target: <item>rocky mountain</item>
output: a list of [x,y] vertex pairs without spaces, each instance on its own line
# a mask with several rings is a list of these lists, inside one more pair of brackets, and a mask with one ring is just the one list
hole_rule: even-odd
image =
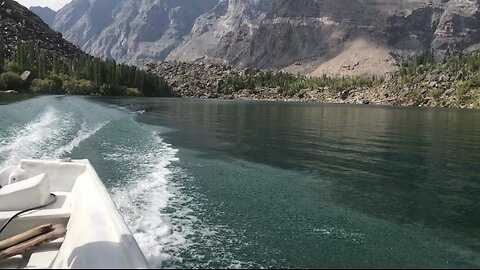
[[[462,50],[480,43],[480,22],[479,1],[465,0],[408,0],[400,1],[376,0],[271,0],[263,5],[258,1],[248,1],[247,5],[259,12],[256,20],[237,20],[239,25],[230,23],[232,16],[228,11],[239,10],[245,14],[240,19],[249,18],[249,12],[237,7],[237,1],[222,1],[228,8],[220,6],[197,21],[190,38],[169,56],[170,60],[192,61],[200,58],[223,59],[225,63],[241,66],[280,69],[284,68],[290,71],[317,75],[326,74],[345,74],[349,75],[378,74],[396,70],[400,61],[429,49],[434,49],[440,53]],[[210,40],[210,32],[221,36],[215,39],[219,42],[206,52],[200,45],[206,39]],[[214,25],[205,31],[204,25]],[[228,25],[229,29],[214,27],[217,25],[221,27]],[[266,8],[262,10],[254,5],[259,5]],[[222,14],[217,17],[210,14]]]
[[52,26],[53,23],[57,12],[47,7],[33,6],[29,8],[29,10],[36,14],[46,23],[50,26]]
[[219,4],[212,10],[204,14],[197,19],[190,35],[186,41],[170,53],[166,60],[190,61],[195,60],[211,60],[215,62],[245,66],[249,65],[252,61],[250,48],[254,39],[258,32],[258,27],[264,19],[267,13],[271,8],[272,0],[220,0]]
[[177,47],[191,31],[196,18],[211,9],[217,4],[218,0],[89,0],[76,0],[59,10],[52,25],[53,29],[62,32],[66,39],[78,45],[89,54],[106,58],[113,58],[128,63],[134,63],[138,64],[147,61],[165,59],[172,49]]
[[78,47],[62,38],[62,34],[51,30],[45,22],[33,13],[23,6],[12,0],[0,0],[0,36],[4,37],[7,57],[11,57],[18,41],[33,41],[37,46],[46,50],[50,56],[56,55],[56,56],[68,58],[75,58],[84,54]]
[[261,0],[75,0],[57,13],[53,25],[54,29],[63,33],[66,38],[96,56],[109,57],[131,63],[141,63],[152,60],[193,61],[208,61],[242,67],[281,69],[310,75],[333,74],[354,75],[383,74],[397,70],[400,62],[429,49],[435,49],[438,57],[453,52],[480,47],[480,1],[475,0]]

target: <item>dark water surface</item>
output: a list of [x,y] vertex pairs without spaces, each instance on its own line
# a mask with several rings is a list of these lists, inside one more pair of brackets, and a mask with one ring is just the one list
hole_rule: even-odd
[[116,202],[152,266],[173,268],[210,267],[316,268],[453,267],[479,268],[480,262],[480,111],[260,102],[127,98],[40,97],[0,107],[0,163],[4,166],[26,157],[42,158],[67,156],[90,159],[101,177],[110,189]]

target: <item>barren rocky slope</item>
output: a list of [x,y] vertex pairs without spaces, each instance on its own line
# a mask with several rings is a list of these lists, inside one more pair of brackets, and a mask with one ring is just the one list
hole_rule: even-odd
[[[404,77],[397,71],[392,78],[384,81],[377,81],[372,85],[368,86],[360,84],[334,88],[327,86],[312,85],[307,87],[299,87],[293,91],[288,91],[283,87],[266,87],[259,84],[252,88],[247,87],[225,92],[220,86],[235,76],[245,82],[265,74],[264,70],[247,68],[241,69],[219,64],[204,63],[200,61],[196,63],[176,62],[153,62],[146,65],[145,70],[155,73],[166,79],[177,96],[189,98],[210,98],[233,99],[287,101],[362,104],[392,105],[399,106],[451,107],[458,108],[480,108],[480,79],[479,72],[480,64],[472,70],[465,69],[462,64],[458,64],[458,58],[454,57],[449,62],[442,64],[419,66],[414,73]],[[471,59],[480,59],[480,54],[463,62],[472,63]],[[311,80],[303,76],[299,76],[300,80]]]
[[67,41],[62,38],[62,34],[54,31],[49,28],[47,24],[43,22],[40,18],[23,6],[12,0],[0,0],[0,35],[4,38],[7,51],[6,50],[7,57],[11,57],[14,49],[19,40],[26,41],[32,41],[38,46],[46,50],[50,56],[54,55],[67,58],[74,58],[84,54],[78,47]]
[[246,66],[247,63],[241,61],[252,61],[252,53],[249,48],[254,37],[257,33],[258,26],[262,21],[267,13],[271,8],[272,0],[221,0],[217,6],[212,10],[201,16],[197,19],[190,35],[185,42],[172,51],[166,60],[186,61],[207,60],[213,62]]

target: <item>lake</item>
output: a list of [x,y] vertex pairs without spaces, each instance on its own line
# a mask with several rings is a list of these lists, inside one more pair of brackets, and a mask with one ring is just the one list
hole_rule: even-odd
[[51,158],[70,157],[90,160],[109,190],[152,267],[177,268],[420,268],[480,268],[480,110],[401,108],[393,107],[247,101],[51,96],[41,96],[28,99],[0,101],[0,165],[10,166],[22,158]]

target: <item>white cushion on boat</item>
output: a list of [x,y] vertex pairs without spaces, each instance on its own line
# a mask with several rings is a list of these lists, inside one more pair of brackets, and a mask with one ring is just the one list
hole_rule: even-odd
[[0,211],[19,211],[46,204],[50,198],[50,193],[49,182],[46,174],[42,174],[23,181],[8,185],[0,189]]

